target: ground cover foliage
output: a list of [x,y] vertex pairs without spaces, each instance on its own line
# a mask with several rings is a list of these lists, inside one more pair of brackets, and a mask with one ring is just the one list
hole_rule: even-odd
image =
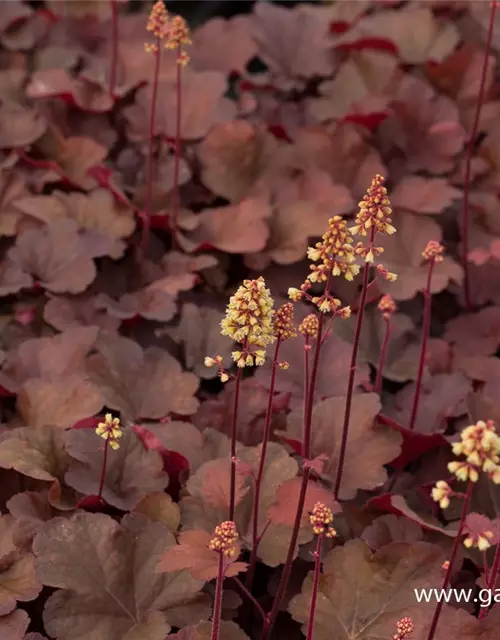
[[[255,2],[251,12],[192,25],[162,2],[3,2],[0,9],[0,637],[9,640],[265,640],[282,637],[313,640],[494,640],[499,636],[500,602],[479,603],[480,589],[495,589],[500,568],[500,404],[500,230],[499,215],[500,165],[498,58],[500,51],[500,10],[490,1],[351,1],[298,4]],[[415,588],[470,588],[477,601],[416,602]]]

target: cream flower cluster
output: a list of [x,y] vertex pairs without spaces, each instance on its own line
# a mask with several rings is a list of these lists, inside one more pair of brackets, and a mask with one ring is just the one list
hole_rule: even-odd
[[307,257],[314,262],[320,262],[319,266],[313,263],[310,267],[311,272],[299,289],[293,287],[288,289],[289,298],[296,302],[303,299],[309,299],[322,313],[332,312],[343,317],[350,317],[350,308],[340,309],[341,304],[339,300],[332,297],[327,290],[322,297],[312,297],[307,293],[315,283],[327,283],[331,276],[343,276],[348,280],[352,281],[354,276],[358,274],[360,269],[355,262],[355,255],[352,245],[353,241],[346,222],[339,215],[329,219],[327,231],[323,234],[321,242],[316,243],[315,247],[308,247]]
[[[230,300],[226,310],[226,314],[221,323],[221,334],[230,337],[236,342],[242,345],[242,349],[233,352],[232,357],[239,367],[262,365],[265,360],[265,347],[273,343],[276,339],[274,332],[274,302],[263,278],[259,278],[252,280],[245,280]],[[252,347],[258,347],[254,351]]]
[[165,48],[171,50],[178,49],[177,63],[184,67],[189,61],[189,56],[182,47],[192,44],[189,28],[184,19],[180,16],[170,17],[163,1],[164,0],[157,0],[151,10],[146,27],[146,30],[151,33],[157,41],[153,43],[145,43],[144,47],[146,52],[151,53],[155,53],[159,51],[158,42],[165,41]]
[[447,469],[460,480],[477,482],[480,471],[486,472],[495,484],[500,484],[500,438],[496,432],[495,424],[492,420],[484,421],[480,420],[476,424],[467,426],[461,433],[461,441],[454,443],[452,449],[455,456],[464,456],[466,460],[449,462]]
[[236,525],[232,520],[223,522],[215,528],[213,537],[210,541],[208,546],[210,550],[219,552],[229,557],[234,557],[237,552],[237,545],[238,535]]
[[317,502],[314,506],[309,518],[310,524],[312,525],[313,531],[316,535],[324,535],[329,538],[335,537],[337,533],[335,529],[331,525],[333,521],[333,515],[332,510],[322,503]]
[[[493,420],[484,421],[480,420],[476,423],[468,426],[461,432],[461,440],[452,444],[452,450],[455,456],[462,456],[466,459],[453,461],[448,464],[448,469],[459,481],[477,482],[481,471],[487,474],[490,479],[496,484],[500,484],[500,437],[497,433]],[[432,498],[442,509],[446,509],[450,503],[450,497],[454,495],[463,497],[463,494],[454,492],[447,481],[438,481],[431,493]],[[494,535],[488,528],[483,531],[470,533],[464,540],[464,544],[467,548],[476,547],[480,550],[484,550],[491,546]]]

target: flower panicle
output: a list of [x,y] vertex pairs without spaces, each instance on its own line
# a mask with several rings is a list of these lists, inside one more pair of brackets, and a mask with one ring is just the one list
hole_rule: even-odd
[[[374,264],[376,258],[380,256],[384,251],[383,247],[374,245],[374,237],[376,232],[386,235],[393,235],[397,230],[391,223],[391,216],[392,212],[384,177],[377,173],[362,200],[358,203],[359,209],[355,219],[355,223],[349,230],[353,235],[370,236],[368,243],[358,241],[354,249],[354,253],[361,258],[369,265]],[[381,265],[377,265],[377,274],[392,282],[397,278],[396,274],[391,273]]]
[[359,273],[359,266],[355,264],[355,257],[352,245],[353,241],[349,233],[346,222],[342,217],[337,215],[329,219],[327,229],[320,242],[316,243],[314,247],[308,247],[307,256],[312,262],[320,262],[319,266],[312,263],[310,267],[311,272],[307,279],[310,283],[323,282],[327,281],[329,273],[334,276],[343,275],[347,280],[352,281],[354,276]]
[[[306,299],[316,304],[321,312],[331,312],[347,319],[350,315],[350,308],[340,309],[336,299],[326,294],[320,297],[311,297],[308,292],[317,283],[328,283],[331,276],[342,276],[350,282],[360,271],[360,266],[356,262],[357,255],[369,264],[375,263],[375,258],[383,254],[383,247],[374,246],[373,239],[375,231],[389,236],[397,231],[391,223],[391,210],[384,177],[377,173],[359,206],[359,210],[355,220],[355,225],[349,228],[342,217],[337,215],[329,219],[327,231],[323,235],[321,241],[308,248],[307,257],[314,263],[310,265],[311,272],[299,288],[291,287],[288,291],[289,298],[295,302]],[[398,276],[381,265],[377,265],[377,276],[382,277],[389,281],[395,281]],[[367,236],[370,230],[370,241],[366,244],[360,241],[353,247],[353,235]]]
[[321,240],[312,247],[308,247],[307,256],[314,263],[310,265],[310,273],[300,288],[288,288],[289,298],[295,302],[306,299],[316,305],[320,312],[325,313],[331,312],[336,316],[346,318],[350,316],[350,307],[342,308],[339,300],[331,296],[327,290],[322,296],[311,296],[308,292],[316,284],[327,284],[332,276],[343,276],[347,280],[352,281],[355,275],[359,274],[360,268],[355,262],[355,255],[352,245],[353,241],[346,222],[342,217],[337,215],[329,219],[328,227]]
[[269,290],[266,288],[264,279],[260,277],[253,280],[245,280],[231,298],[227,307],[225,316],[221,323],[221,334],[230,338],[241,345],[241,349],[233,352],[232,357],[239,367],[254,366],[259,366],[264,363],[266,353],[265,348],[276,340],[274,332],[274,302]]
[[158,0],[153,6],[150,13],[146,27],[146,30],[152,34],[157,41],[153,43],[145,43],[145,51],[150,53],[159,51],[159,42],[164,40],[166,49],[171,50],[178,49],[177,63],[182,66],[186,66],[190,59],[183,47],[192,44],[189,28],[185,20],[181,16],[177,15],[171,18],[166,8],[163,0]]
[[397,622],[396,627],[396,633],[393,637],[393,640],[411,640],[411,635],[415,629],[413,621],[411,617],[407,616],[402,618]]
[[333,522],[333,515],[332,510],[322,503],[318,501],[314,506],[312,511],[309,516],[309,520],[315,534],[318,535],[324,535],[328,538],[334,538],[337,534],[336,530],[331,526]]
[[177,15],[171,19],[167,35],[166,48],[171,50],[192,44],[189,27],[184,19],[179,15]]
[[434,240],[430,240],[421,254],[425,261],[433,262],[435,264],[442,263],[444,260],[444,247],[438,242]]
[[[164,3],[163,0],[157,0],[153,6],[150,13],[146,27],[146,30],[152,34],[156,39],[158,41],[163,40],[167,35],[169,28],[169,15]],[[144,46],[147,53],[158,52],[158,43],[146,43]]]
[[238,552],[237,542],[239,537],[237,531],[235,521],[224,521],[215,528],[213,536],[208,545],[209,549],[220,553],[232,559]]
[[276,311],[274,318],[274,335],[282,341],[284,341],[295,338],[297,334],[294,324],[294,311],[293,304],[286,302]]
[[116,417],[114,419],[111,413],[106,413],[104,422],[100,422],[95,429],[96,434],[108,442],[109,446],[116,451],[120,445],[118,440],[122,437],[123,433],[120,427],[120,419]]
[[319,322],[318,317],[314,314],[308,314],[302,321],[299,325],[298,331],[306,338],[317,339],[318,335],[319,327]]
[[[359,210],[355,220],[355,225],[350,228],[351,234],[366,236],[374,227],[377,232],[387,235],[391,235],[396,232],[396,228],[391,225],[391,217],[392,211],[387,190],[385,186],[385,178],[378,173],[373,179],[370,186],[363,198],[358,204]],[[367,249],[377,255],[383,251],[381,248],[372,248]],[[367,262],[373,262],[373,255],[367,258],[367,253],[363,256]],[[361,256],[361,250],[357,252]]]
[[464,456],[465,460],[452,461],[448,465],[448,470],[460,480],[477,482],[480,470],[485,472],[495,484],[500,484],[500,437],[497,433],[493,420],[484,421],[480,420],[475,424],[467,426],[461,433],[461,440],[451,445],[454,456]]
[[397,306],[395,300],[390,294],[386,294],[381,297],[377,306],[378,310],[382,313],[384,319],[387,320],[397,311]]
[[[448,463],[448,470],[460,481],[477,483],[480,472],[484,472],[496,484],[500,484],[500,437],[497,433],[493,420],[480,420],[474,424],[468,426],[462,430],[459,441],[452,444],[452,451],[455,456],[466,458]],[[432,498],[443,509],[448,508],[451,496],[457,495],[446,481],[438,481],[431,491]],[[472,537],[467,538],[463,543],[467,546],[475,546],[487,548],[491,536],[487,531],[481,539]]]

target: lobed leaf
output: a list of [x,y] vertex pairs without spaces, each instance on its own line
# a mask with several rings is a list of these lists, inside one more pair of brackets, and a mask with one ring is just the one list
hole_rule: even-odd
[[166,527],[139,514],[128,514],[120,524],[104,514],[91,514],[79,512],[68,520],[54,519],[45,525],[34,541],[37,573],[43,583],[60,589],[48,599],[44,613],[44,623],[48,632],[59,640],[73,639],[120,640],[124,638],[162,640],[172,626],[183,626],[194,620],[203,620],[208,614],[206,599],[199,593],[201,583],[184,571],[161,575],[155,574],[155,567],[162,553],[176,542]]
[[26,423],[36,427],[48,424],[64,428],[70,427],[77,421],[94,415],[102,409],[104,402],[103,398],[97,386],[81,375],[75,374],[68,376],[48,379],[40,378],[33,378],[25,382],[19,393],[17,404],[19,412]]
[[[430,619],[435,603],[416,602],[414,590],[434,587],[440,580],[441,549],[437,546],[422,542],[407,543],[395,542],[382,547],[373,554],[362,540],[353,540],[338,548],[331,550],[324,559],[324,571],[320,582],[315,621],[315,637],[320,640],[334,637],[339,640],[368,640],[378,637],[383,638],[392,636],[397,620],[410,615],[417,630]],[[291,599],[289,610],[294,619],[306,626],[309,615],[312,585],[312,577],[310,573],[302,585],[301,594]]]
[[96,275],[95,266],[83,242],[82,237],[78,235],[76,223],[70,220],[61,220],[39,230],[28,230],[17,238],[16,245],[8,251],[8,257],[11,262],[28,274],[44,288],[54,293],[61,293],[65,292],[74,294],[83,292],[94,279]]
[[[33,555],[28,551],[23,551],[16,548],[13,537],[15,522],[13,517],[9,515],[1,515],[0,521],[0,614],[5,615],[14,611],[17,601],[24,602],[34,600],[40,593],[42,586],[35,575],[35,568]],[[19,613],[11,617],[10,622],[14,627],[22,625],[22,617]]]
[[[380,409],[380,403],[377,394],[357,394],[352,405],[346,453],[346,463],[339,494],[340,499],[349,499],[354,497],[358,489],[373,489],[383,484],[387,477],[384,466],[399,454],[402,436],[386,428],[374,427],[374,420]],[[335,481],[344,414],[345,397],[334,397],[321,401],[314,406],[312,417],[312,429],[311,452],[314,457],[324,453],[328,458],[322,476]],[[303,417],[301,410],[296,410],[288,415],[286,434],[301,439]]]
[[189,415],[195,412],[199,404],[194,395],[198,387],[198,379],[194,374],[184,372],[176,359],[168,353],[156,347],[150,347],[144,351],[137,343],[127,338],[109,336],[97,345],[99,352],[88,359],[88,370],[91,378],[99,387],[108,407],[120,411],[125,419],[136,420],[140,418],[162,418],[171,412],[181,415]]

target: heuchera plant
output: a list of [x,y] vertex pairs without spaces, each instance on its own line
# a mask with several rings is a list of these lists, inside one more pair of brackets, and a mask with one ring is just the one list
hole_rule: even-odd
[[2,2],[0,14],[0,329],[0,640],[265,640],[303,637],[307,640],[498,640],[500,620],[500,226],[498,222],[500,183],[498,64],[500,45],[497,2],[353,0],[315,3],[220,3],[228,17],[198,17],[198,3],[174,3],[115,0],[27,2]]

